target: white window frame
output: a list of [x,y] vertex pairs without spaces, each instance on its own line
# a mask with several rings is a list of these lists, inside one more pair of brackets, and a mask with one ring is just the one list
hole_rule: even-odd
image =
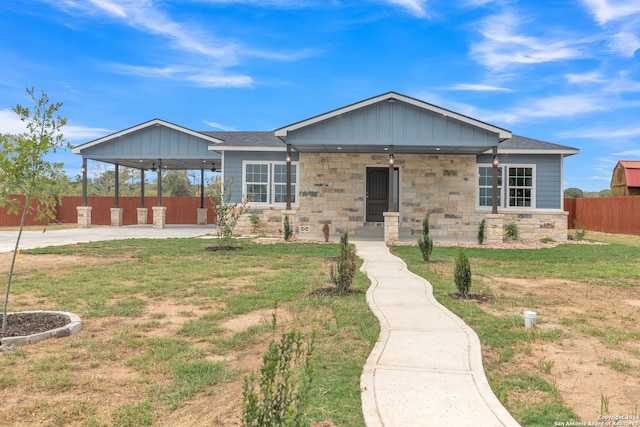
[[[501,164],[497,167],[502,170],[502,186],[497,187],[500,194],[501,203],[497,206],[503,210],[532,210],[536,209],[537,181],[537,172],[535,164]],[[510,199],[509,194],[510,187],[509,184],[509,168],[528,168],[532,170],[532,187],[522,187],[522,188],[531,188],[531,206],[509,206]],[[491,163],[477,164],[476,187],[476,207],[480,210],[490,210],[492,206],[480,206],[480,189],[481,187],[479,183],[480,173],[480,168],[492,168]],[[486,188],[484,185],[482,188]]]
[[[280,183],[275,183],[275,165],[286,165],[286,161],[278,161],[242,160],[242,194],[243,200],[247,200],[248,195],[247,188],[248,183],[246,177],[247,165],[268,165],[267,198],[267,202],[257,202],[249,199],[249,205],[268,207],[286,207],[286,202],[275,202],[275,191],[276,185],[283,185]],[[298,192],[299,184],[299,166],[297,161],[292,161],[291,164],[296,168],[295,180],[292,180],[292,194],[294,201],[291,202],[292,207],[297,207],[299,202],[299,196]]]

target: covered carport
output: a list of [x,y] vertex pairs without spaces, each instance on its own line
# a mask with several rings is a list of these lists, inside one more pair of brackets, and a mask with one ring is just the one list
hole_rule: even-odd
[[141,189],[140,206],[138,210],[138,223],[146,224],[147,208],[144,204],[144,194],[145,176],[147,172],[156,173],[158,186],[156,205],[152,207],[154,228],[164,228],[166,224],[166,208],[162,203],[162,171],[173,170],[200,170],[200,207],[197,212],[198,224],[206,224],[207,212],[204,201],[204,170],[221,170],[221,158],[220,154],[210,150],[209,146],[224,142],[216,137],[197,132],[159,119],[155,119],[75,147],[71,152],[82,156],[82,206],[77,206],[78,218],[78,227],[91,227],[91,215],[92,207],[87,205],[87,161],[89,160],[112,164],[115,168],[115,179],[114,206],[111,210],[111,225],[122,226],[122,210],[119,203],[119,168],[123,166],[141,171]]

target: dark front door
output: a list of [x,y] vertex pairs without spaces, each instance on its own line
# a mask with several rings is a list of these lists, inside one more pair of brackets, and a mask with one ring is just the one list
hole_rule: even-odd
[[383,222],[384,218],[383,213],[388,210],[389,197],[389,168],[379,167],[371,167],[366,169],[366,222]]

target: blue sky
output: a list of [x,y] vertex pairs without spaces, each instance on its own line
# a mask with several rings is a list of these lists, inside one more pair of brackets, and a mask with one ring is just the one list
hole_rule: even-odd
[[[565,186],[595,191],[609,187],[612,170],[618,159],[640,159],[640,2],[626,0],[108,0],[7,0],[0,2],[0,65],[0,132],[16,132],[20,126],[10,108],[17,104],[30,105],[24,88],[45,89],[52,100],[63,102],[62,114],[69,119],[64,134],[74,146],[157,117],[196,130],[270,130],[392,90],[508,129],[516,134],[579,148],[582,153],[565,159]],[[70,177],[79,172],[81,157],[63,152],[57,159],[64,161]]]

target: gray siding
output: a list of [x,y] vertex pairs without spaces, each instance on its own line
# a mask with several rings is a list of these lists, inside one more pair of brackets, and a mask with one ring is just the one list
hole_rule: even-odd
[[[234,194],[231,201],[240,201],[242,194],[242,189],[243,185],[242,180],[243,175],[242,166],[243,161],[285,161],[285,151],[271,152],[258,152],[236,151],[227,151],[224,155],[224,177],[225,181],[229,180],[233,180],[232,188]],[[292,161],[298,161],[298,153],[292,152]]]
[[97,157],[103,159],[113,158],[118,159],[136,159],[142,157],[147,158],[151,155],[155,155],[159,158],[188,159],[200,159],[207,160],[220,158],[220,154],[207,150],[210,142],[192,135],[162,126],[151,126],[115,139],[106,144],[99,144],[83,150],[83,155],[88,158]]
[[[541,155],[528,155],[500,154],[499,159],[501,165],[515,164],[532,165],[536,165],[536,209],[562,209],[562,156],[557,154]],[[491,163],[492,155],[482,155],[477,158],[477,163]]]
[[456,120],[450,117],[419,108],[410,104],[399,102],[391,103],[384,101],[293,131],[287,136],[287,141],[296,145],[315,144],[321,141],[328,143],[339,144],[385,145],[391,143],[417,146],[426,145],[457,146],[462,143],[466,146],[483,146],[494,145],[498,142],[496,134]]

